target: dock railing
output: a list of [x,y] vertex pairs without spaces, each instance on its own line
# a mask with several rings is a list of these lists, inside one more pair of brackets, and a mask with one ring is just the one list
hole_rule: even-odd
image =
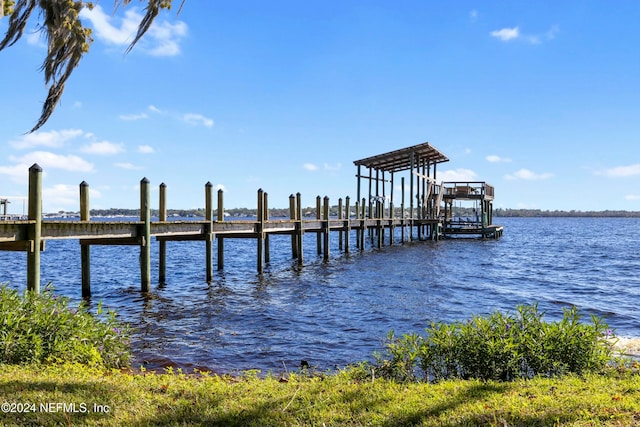
[[481,198],[494,199],[494,187],[491,185],[483,181],[460,181],[458,182],[444,182],[443,184],[445,188],[445,197],[464,199],[474,199]]

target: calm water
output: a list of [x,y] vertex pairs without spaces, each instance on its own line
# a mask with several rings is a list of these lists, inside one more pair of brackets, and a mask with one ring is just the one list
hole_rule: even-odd
[[[576,304],[586,314],[602,315],[620,336],[640,336],[640,219],[578,218],[496,218],[506,228],[502,239],[494,241],[460,239],[389,246],[346,255],[337,251],[337,232],[332,235],[332,260],[327,264],[316,254],[315,235],[305,235],[305,266],[299,267],[290,257],[290,238],[286,236],[271,237],[271,263],[261,277],[255,273],[255,240],[226,240],[225,272],[215,272],[213,284],[204,282],[204,242],[168,242],[167,285],[154,285],[149,296],[139,293],[138,247],[92,247],[92,307],[101,300],[135,328],[134,339],[135,365],[146,364],[151,368],[172,364],[187,368],[199,367],[221,372],[250,369],[278,372],[296,368],[303,359],[323,370],[370,358],[372,353],[380,348],[389,329],[402,333],[422,330],[432,320],[455,321],[498,310],[513,310],[516,305],[537,302],[550,321],[561,315],[562,309]],[[80,253],[78,241],[48,241],[42,260],[42,283],[53,282],[56,292],[80,300]],[[26,281],[26,256],[22,253],[0,252],[0,280],[22,289]],[[157,244],[154,240],[152,273],[157,277]]]

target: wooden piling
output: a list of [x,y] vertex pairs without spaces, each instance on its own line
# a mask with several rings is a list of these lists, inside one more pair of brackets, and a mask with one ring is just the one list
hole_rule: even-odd
[[[316,219],[321,222],[321,214],[322,210],[321,203],[321,197],[318,195],[316,198]],[[322,232],[319,232],[316,234],[317,238],[317,253],[318,255],[322,254]]]
[[207,283],[211,283],[213,279],[213,185],[210,181],[205,184],[205,218],[207,225],[205,244],[206,250],[206,279]]
[[350,224],[350,197],[346,195],[345,202],[345,209],[346,217],[344,223],[345,224],[344,249],[347,254],[350,250],[350,231],[351,233]]
[[394,220],[395,219],[394,208],[393,202],[390,202],[390,206],[389,211],[390,211],[389,222],[389,245],[393,245],[394,243],[394,235],[395,231]]
[[[339,197],[338,204],[338,219],[341,220],[343,219],[343,199]],[[339,251],[343,251],[343,236],[344,232],[341,228],[339,231],[339,240],[338,238],[339,246]]]
[[[264,242],[264,258],[266,264],[270,263],[270,237],[268,233],[265,233]],[[264,191],[263,200],[263,221],[269,221],[268,195],[268,193]]]
[[375,204],[376,213],[375,218],[376,216],[376,242],[377,248],[381,248],[384,236],[384,230],[382,226],[382,220],[381,218],[382,208],[380,200],[376,200],[376,206]]
[[365,216],[366,202],[364,198],[362,198],[361,205],[361,217],[360,226],[361,230],[360,237],[360,251],[364,251],[365,246],[364,241],[365,243],[365,235],[366,227],[365,225],[366,221]]
[[[221,235],[217,235],[217,251],[218,249],[217,258],[217,266],[218,270],[223,270],[224,266],[224,237]],[[224,211],[223,190],[219,188],[217,195],[217,219],[220,223],[224,221]]]
[[410,184],[409,192],[410,196],[409,201],[410,206],[409,209],[410,214],[409,215],[409,241],[413,241],[413,234],[414,218],[416,217],[414,214],[414,202],[415,198],[414,187],[414,180],[413,178],[414,168],[416,168],[416,161],[415,154],[412,150],[410,157],[410,174],[409,178]]
[[[290,219],[295,221],[296,217],[296,198],[292,193],[289,197],[289,213]],[[291,244],[292,258],[294,259],[298,257],[297,245],[296,241],[297,237],[296,232],[291,233]]]
[[[160,284],[166,284],[166,240],[159,240],[159,278],[158,280]],[[159,187],[159,222],[166,222],[167,220],[166,190],[167,187],[165,183],[161,183]]]
[[257,229],[257,272],[262,275],[264,267],[264,193],[262,189],[259,189],[257,193],[257,222],[258,220]]
[[323,212],[324,220],[323,225],[324,233],[323,231],[324,243],[323,241],[324,249],[324,255],[323,257],[324,261],[328,261],[330,257],[330,234],[329,201],[329,197],[325,195],[324,199]]
[[36,293],[40,293],[40,271],[42,208],[42,168],[37,164],[33,164],[29,170],[29,189],[28,212],[28,217],[30,221],[36,221],[28,227],[28,238],[31,242],[31,246],[27,252],[27,289]]
[[297,242],[298,264],[302,266],[304,257],[303,254],[303,236],[302,219],[302,215],[301,194],[298,192],[296,195],[296,230]]
[[151,273],[150,250],[151,223],[150,219],[150,181],[145,177],[140,182],[140,221],[143,222],[139,236],[141,238],[140,247],[141,292],[149,292],[150,288]]
[[[90,255],[90,245],[80,245],[81,255],[81,274],[82,298],[89,298],[91,295]],[[90,221],[90,216],[89,191],[89,186],[87,182],[83,181],[79,186],[80,198],[80,221]]]
[[[355,208],[355,218],[357,222],[360,218],[360,203],[358,199],[356,199]],[[356,229],[356,248],[360,248],[360,233],[362,232],[361,227],[357,226]]]
[[401,176],[401,217],[402,221],[401,230],[401,240],[403,244],[405,241],[405,178]]

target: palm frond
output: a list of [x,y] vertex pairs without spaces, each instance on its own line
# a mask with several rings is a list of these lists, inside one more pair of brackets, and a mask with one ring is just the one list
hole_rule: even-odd
[[79,63],[83,55],[87,52],[92,41],[90,29],[84,27],[78,15],[84,5],[84,1],[56,0],[40,1],[40,6],[43,10],[44,20],[42,27],[46,32],[48,44],[48,52],[41,68],[44,73],[45,82],[49,88],[48,95],[44,103],[39,120],[30,132],[37,130],[49,119],[61,98],[66,82]]
[[[47,97],[43,105],[40,117],[30,132],[38,130],[50,117],[60,100],[66,83],[73,71],[78,65],[83,56],[87,52],[92,41],[90,29],[83,26],[79,16],[81,9],[86,6],[90,7],[90,3],[78,0],[16,0],[12,12],[4,39],[0,43],[0,50],[13,45],[22,37],[28,20],[36,7],[40,8],[45,21],[40,26],[40,30],[46,33],[48,48],[47,54],[41,68],[44,74],[45,82],[49,89]],[[135,38],[126,50],[127,54],[150,28],[161,9],[171,9],[172,0],[140,0],[147,2],[144,16],[139,25]],[[114,0],[114,10],[121,6],[127,6],[132,0]],[[185,0],[179,5],[181,10]]]
[[9,25],[4,38],[0,43],[0,50],[3,50],[5,47],[14,45],[22,36],[27,22],[36,5],[36,0],[18,0],[15,5],[9,21]]

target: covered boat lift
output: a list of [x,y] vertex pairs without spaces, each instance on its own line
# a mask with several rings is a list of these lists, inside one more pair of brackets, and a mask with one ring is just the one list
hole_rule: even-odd
[[[408,211],[405,210],[405,176],[401,177],[402,198],[401,203],[401,217],[409,220],[412,226],[417,226],[419,239],[425,225],[427,233],[432,237],[437,237],[436,229],[439,223],[440,207],[443,195],[442,184],[437,185],[437,164],[449,161],[448,157],[428,142],[420,144],[354,161],[357,171],[357,200],[362,202],[362,207],[369,206],[365,212],[366,218],[379,218],[383,217],[394,218],[396,214],[394,195],[394,187],[397,181],[397,173],[409,171],[409,191],[410,197]],[[363,197],[362,184],[363,179],[368,181],[368,199]],[[389,186],[389,197],[387,197],[387,182]],[[363,167],[368,168],[368,174],[363,171]],[[388,217],[385,213],[388,208]]]

